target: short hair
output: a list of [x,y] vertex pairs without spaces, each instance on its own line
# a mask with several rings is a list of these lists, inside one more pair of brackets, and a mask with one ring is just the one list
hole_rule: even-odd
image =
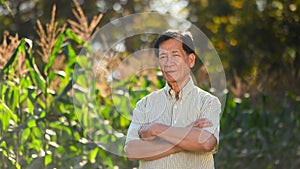
[[182,47],[184,51],[188,54],[195,54],[194,45],[191,33],[189,32],[181,32],[176,30],[174,31],[168,30],[158,37],[154,44],[155,52],[156,57],[159,57],[159,47],[163,42],[168,40],[171,39],[176,39],[182,42]]

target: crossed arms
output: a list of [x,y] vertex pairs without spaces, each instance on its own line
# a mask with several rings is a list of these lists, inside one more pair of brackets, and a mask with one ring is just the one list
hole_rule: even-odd
[[126,154],[129,160],[153,160],[161,158],[177,152],[184,151],[196,151],[207,152],[212,151],[217,143],[215,136],[209,132],[203,130],[203,128],[212,126],[212,124],[209,120],[205,119],[199,119],[190,125],[186,127],[174,127],[163,124],[158,123],[154,123],[144,126],[138,131],[141,139],[133,140],[130,141],[126,144],[125,149]]

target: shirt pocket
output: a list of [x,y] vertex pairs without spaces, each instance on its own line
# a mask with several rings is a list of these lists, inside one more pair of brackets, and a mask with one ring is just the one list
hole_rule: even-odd
[[158,122],[159,123],[163,123],[163,121],[164,117],[167,112],[166,103],[167,105],[166,100],[165,101],[163,96],[159,97],[155,96],[157,97],[151,97],[147,99],[147,102],[145,108],[146,118],[148,123]]
[[192,104],[186,104],[188,105],[184,106],[181,112],[181,117],[178,118],[183,120],[182,125],[182,127],[185,127],[191,124],[197,120],[199,116],[199,112],[200,112],[196,107],[196,105]]

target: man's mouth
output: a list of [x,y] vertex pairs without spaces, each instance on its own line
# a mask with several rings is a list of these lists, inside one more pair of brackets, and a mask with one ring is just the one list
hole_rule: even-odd
[[163,72],[168,73],[166,74],[177,72],[174,70],[166,70]]

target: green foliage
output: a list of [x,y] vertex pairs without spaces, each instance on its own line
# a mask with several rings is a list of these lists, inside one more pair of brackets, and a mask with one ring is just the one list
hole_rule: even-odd
[[[86,133],[82,128],[74,111],[77,107],[73,104],[70,92],[75,81],[73,79],[74,65],[77,57],[71,44],[64,46],[63,43],[67,35],[72,35],[69,39],[74,39],[75,35],[68,33],[61,33],[54,46],[48,63],[44,66],[44,70],[39,70],[31,51],[27,49],[26,39],[22,39],[20,44],[5,66],[1,71],[0,102],[0,134],[1,132],[0,143],[1,160],[0,164],[1,168],[67,168],[71,166],[77,166],[80,164],[83,168],[89,166],[104,157],[106,161],[102,162],[103,169],[106,166],[113,169],[113,164],[110,157],[95,144],[92,149],[87,146],[87,143],[81,140],[88,137]],[[67,57],[65,70],[55,71],[52,67],[58,52],[63,50]],[[25,55],[26,68],[27,72],[21,74],[18,66],[19,58]],[[55,90],[53,87],[53,82],[58,79],[60,82]],[[44,76],[39,72],[45,72],[49,76]],[[86,115],[87,110],[81,113]]]
[[[148,87],[152,85],[163,87],[164,82],[161,78],[154,84],[145,76],[140,77],[136,76],[121,82],[115,83],[113,87],[116,91],[122,90],[130,96],[130,100],[119,92],[114,93],[112,99],[103,97],[98,93],[94,83],[90,83],[85,79],[89,76],[90,66],[88,58],[83,55],[77,57],[71,44],[63,46],[59,39],[55,46],[55,51],[64,51],[68,57],[65,69],[59,73],[51,70],[51,62],[44,69],[50,74],[44,78],[36,68],[35,61],[30,52],[24,49],[26,44],[23,38],[18,48],[1,72],[0,103],[1,140],[0,144],[1,158],[1,166],[5,168],[19,168],[23,167],[34,168],[69,168],[73,166],[84,168],[112,168],[116,165],[125,168],[137,166],[134,162],[130,164],[127,160],[110,153],[97,144],[92,142],[108,143],[117,141],[119,138],[109,133],[118,131],[125,134],[130,121],[130,108],[134,107],[137,100],[150,92]],[[277,105],[270,111],[268,107],[270,97],[263,95],[256,103],[260,102],[260,106],[252,107],[251,97],[245,97],[241,100],[236,98],[229,94],[221,121],[221,138],[219,151],[216,155],[216,168],[252,168],[258,165],[263,168],[296,168],[300,163],[295,159],[299,159],[299,147],[295,147],[300,140],[298,135],[300,127],[299,113],[300,107],[299,96],[293,93],[287,93],[282,103]],[[24,75],[18,75],[18,70],[14,63],[19,61],[15,59],[22,54],[26,55],[26,67],[29,71]],[[72,83],[91,90],[82,90],[71,95]],[[55,91],[49,88],[55,78],[60,78],[59,87]],[[74,67],[76,59],[79,67]],[[89,118],[95,114],[98,118]],[[117,147],[120,153],[123,147]],[[109,121],[109,125],[105,124],[104,120]],[[89,136],[96,136],[90,141]],[[90,103],[93,103],[95,107],[91,107]],[[80,71],[75,72],[75,68]]]
[[7,0],[0,0],[0,3],[5,6],[5,8],[9,11],[11,15],[14,15],[6,1]]
[[189,8],[192,11],[190,17],[202,30],[207,35],[214,45],[218,52],[224,66],[227,76],[228,81],[235,83],[234,78],[235,73],[240,77],[247,87],[243,87],[242,93],[255,93],[263,91],[282,97],[281,90],[292,91],[295,93],[299,93],[300,76],[299,71],[300,56],[299,47],[300,40],[298,35],[300,30],[299,18],[300,14],[299,6],[300,0],[293,1],[281,0],[257,0],[253,1],[241,0],[225,0],[221,2],[216,0],[211,1],[201,0],[191,0]]
[[250,103],[251,97],[244,97],[242,100],[236,99],[229,95],[226,105],[224,113],[221,120],[221,135],[220,148],[216,158],[217,168],[242,168],[249,169],[257,167],[262,168],[279,168],[291,168],[296,169],[300,164],[299,157],[300,153],[299,152],[300,148],[298,144],[300,140],[300,138],[297,133],[299,133],[300,125],[299,121],[300,117],[299,111],[300,101],[299,96],[295,98],[295,94],[288,93],[283,100],[282,104],[274,105],[272,112],[266,108],[269,100],[272,98],[263,95],[256,103],[262,103],[260,107],[256,108],[253,108]]
[[[110,143],[122,143],[130,122],[131,112],[137,101],[144,96],[154,90],[151,86],[156,86],[160,88],[165,84],[160,75],[157,82],[150,81],[148,76],[134,77],[113,84],[112,94],[107,97],[103,96],[104,91],[97,87],[97,79],[91,76],[92,72],[90,55],[92,55],[91,48],[70,29],[66,29],[63,33],[59,34],[50,54],[48,62],[41,66],[33,52],[28,46],[25,38],[21,40],[20,44],[0,72],[0,168],[113,168],[117,166],[121,168],[132,168],[137,166],[137,162],[129,162],[126,158],[115,155],[124,153],[122,144],[115,147],[109,147]],[[289,168],[296,169],[300,164],[300,136],[300,113],[299,85],[299,1],[292,2],[280,1],[248,1],[230,0],[222,1],[190,0],[190,17],[209,37],[217,49],[227,72],[228,79],[234,81],[233,70],[237,70],[238,76],[242,78],[241,83],[246,83],[248,88],[235,93],[231,88],[228,95],[223,115],[221,119],[221,133],[219,151],[216,155],[216,168],[261,168],[274,169]],[[64,65],[59,71],[54,69],[56,59],[63,54],[65,58]],[[84,46],[88,54],[77,55],[77,46]],[[128,6],[141,5],[145,2],[132,2],[128,1]],[[1,18],[3,25],[10,25],[11,20]],[[110,19],[114,14],[108,9],[106,16]],[[249,91],[255,94],[245,97],[241,94]],[[50,7],[50,1],[43,1],[44,6]],[[5,0],[0,1],[10,11]],[[137,12],[131,7],[124,11]],[[259,2],[266,2],[263,6],[256,5]],[[17,66],[25,62],[23,69]],[[129,44],[137,45],[134,40]],[[239,85],[235,80],[235,87]],[[107,148],[115,152],[110,153]],[[65,3],[60,0],[56,3]],[[14,26],[19,29],[24,27]],[[107,4],[113,3],[107,0]]]

